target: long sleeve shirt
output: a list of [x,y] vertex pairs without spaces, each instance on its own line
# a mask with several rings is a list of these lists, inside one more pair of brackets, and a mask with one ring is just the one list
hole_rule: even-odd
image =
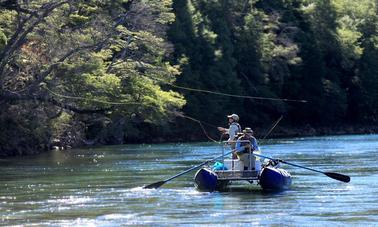
[[237,135],[237,133],[241,131],[241,128],[239,124],[235,122],[234,121],[231,125],[230,123],[230,126],[228,130],[227,131],[227,132],[229,135],[228,143],[229,142],[234,140],[236,135]]

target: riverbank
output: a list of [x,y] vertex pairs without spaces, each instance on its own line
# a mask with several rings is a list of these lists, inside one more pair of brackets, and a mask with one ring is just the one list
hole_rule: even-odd
[[[267,135],[269,129],[265,128],[261,128],[257,127],[253,129],[254,131],[254,136],[259,140],[265,137],[268,139],[280,138],[301,137],[321,136],[332,135],[341,135],[364,134],[378,134],[378,125],[342,125],[330,127],[322,126],[315,127],[308,124],[304,126],[300,127],[277,126]],[[175,142],[204,142],[212,140],[218,141],[220,140],[220,136],[218,132],[208,131],[197,129],[194,133],[177,135],[177,133],[175,137],[161,138],[155,138],[150,142],[154,143]],[[172,138],[177,138],[173,141]],[[226,137],[222,139],[223,141]]]
[[323,136],[328,135],[339,135],[362,134],[378,134],[378,125],[372,125],[369,126],[365,125],[343,125],[331,127],[327,127],[323,126],[319,127],[314,127],[310,125],[307,125],[303,127],[278,127],[273,131],[269,137],[272,138],[295,137]]
[[[343,125],[331,127],[320,126],[322,127],[316,127],[309,125],[301,127],[290,127],[278,126],[265,138],[267,139],[297,137],[326,136],[324,135],[340,135],[363,134],[378,134],[378,125]],[[153,136],[146,136],[139,139],[125,140],[123,144],[128,144],[149,143],[153,144],[170,143],[199,142],[204,142],[214,140],[214,141],[225,140],[226,137],[221,139],[217,131],[204,131],[200,129],[196,129],[191,133],[176,133],[175,135]],[[82,143],[68,144],[62,142],[56,141],[49,147],[39,147],[39,149],[23,144],[14,152],[6,151],[8,152],[0,151],[0,157],[4,158],[14,156],[34,155],[51,150],[68,150],[72,148],[84,148],[96,146],[115,145],[114,143],[95,142],[91,143],[85,142],[84,139]],[[255,137],[260,140],[265,137],[268,132],[266,128],[255,128]]]

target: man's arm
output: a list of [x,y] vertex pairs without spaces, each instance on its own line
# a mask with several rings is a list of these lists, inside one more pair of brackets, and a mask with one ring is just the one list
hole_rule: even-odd
[[228,133],[228,130],[225,128],[221,127],[217,127],[218,130],[223,133]]
[[253,150],[259,151],[260,150],[258,145],[257,142],[256,138],[253,138],[251,142],[252,142]]

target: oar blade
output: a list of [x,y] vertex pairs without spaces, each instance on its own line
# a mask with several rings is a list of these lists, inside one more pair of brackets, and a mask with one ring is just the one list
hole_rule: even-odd
[[164,184],[165,183],[167,182],[165,181],[160,181],[144,186],[143,189],[154,189],[158,188]]
[[324,174],[331,178],[344,182],[348,183],[349,181],[350,183],[350,177],[342,174],[330,172],[325,172]]

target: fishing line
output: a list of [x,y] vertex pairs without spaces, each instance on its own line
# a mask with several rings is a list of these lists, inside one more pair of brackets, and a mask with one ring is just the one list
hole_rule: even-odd
[[[218,143],[219,143],[219,142],[210,137],[204,127],[202,123],[204,123],[206,123],[199,120],[192,117],[190,117],[181,113],[176,111],[177,112],[169,111],[175,114],[177,116],[191,120],[195,122],[199,123],[200,126],[207,138],[213,142]],[[207,123],[205,124],[207,124],[211,126],[216,128],[217,127],[211,124]],[[222,138],[223,134],[221,137]]]
[[187,115],[185,115],[181,112],[179,112],[175,111],[174,114],[178,116],[192,120],[194,120],[196,122],[201,122],[203,124],[210,126],[214,128],[216,128],[218,127],[214,125],[206,122],[205,121],[201,121],[192,117],[191,117]]
[[[93,98],[88,98],[73,96],[71,96],[59,94],[51,90],[46,86],[42,86],[42,87],[55,96],[67,99],[80,100],[94,102],[105,104],[114,105],[142,105],[141,103],[139,102],[113,102],[102,100],[97,99]],[[143,105],[152,107],[154,107],[153,105],[143,104]]]
[[290,99],[278,98],[264,97],[254,96],[238,95],[226,93],[212,91],[208,90],[191,88],[177,85],[161,80],[161,79],[144,76],[153,80],[166,84],[176,88],[185,90],[211,94],[224,96],[240,98],[252,99],[263,100],[280,101],[291,102],[295,102],[306,103],[309,101],[305,100],[300,100]]

